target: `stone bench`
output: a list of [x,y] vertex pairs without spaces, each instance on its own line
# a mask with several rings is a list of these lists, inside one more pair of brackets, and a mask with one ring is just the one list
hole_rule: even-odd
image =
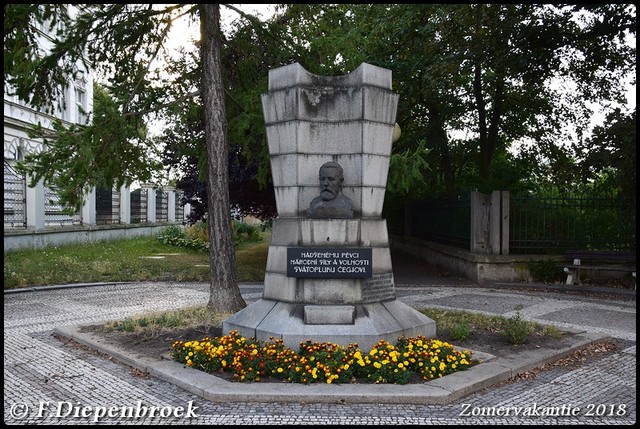
[[596,271],[614,271],[631,273],[635,280],[636,274],[635,260],[636,258],[635,252],[599,251],[573,251],[565,253],[566,257],[574,262],[563,267],[563,271],[567,274],[566,285],[581,285],[581,270]]

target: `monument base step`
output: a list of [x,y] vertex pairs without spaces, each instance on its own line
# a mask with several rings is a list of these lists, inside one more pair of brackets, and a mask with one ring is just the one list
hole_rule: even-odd
[[355,319],[355,306],[351,305],[304,305],[304,323],[308,325],[318,325],[325,324],[336,325],[353,324]]
[[[255,338],[262,341],[268,341],[272,338],[281,339],[287,347],[297,350],[301,342],[331,342],[345,347],[355,342],[361,350],[368,351],[379,341],[383,339],[394,345],[401,336],[410,337],[421,335],[433,339],[436,333],[436,325],[434,321],[416,310],[398,300],[354,305],[355,315],[352,323],[339,324],[335,323],[315,324],[305,323],[305,304],[289,303],[265,299],[261,299],[226,319],[223,323],[223,334],[236,329],[245,338]],[[314,305],[313,313],[321,311],[321,305]],[[328,321],[338,321],[328,316]],[[316,321],[322,316],[315,314]],[[343,307],[334,305],[326,307]]]

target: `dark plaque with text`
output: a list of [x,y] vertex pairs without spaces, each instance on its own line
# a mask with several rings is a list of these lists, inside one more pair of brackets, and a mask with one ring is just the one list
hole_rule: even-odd
[[372,248],[287,248],[287,277],[324,278],[368,278],[372,277]]

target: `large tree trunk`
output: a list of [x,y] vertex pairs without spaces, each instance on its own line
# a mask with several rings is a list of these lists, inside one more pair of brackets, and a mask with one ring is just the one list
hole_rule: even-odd
[[226,312],[236,312],[247,306],[239,290],[237,279],[235,252],[232,236],[229,192],[227,130],[225,103],[220,56],[220,12],[218,4],[202,4],[201,9],[201,29],[202,86],[201,90],[204,106],[204,122],[208,161],[208,176],[207,180],[208,200],[208,226],[210,245],[210,258],[211,280],[208,308],[215,311]]
[[437,107],[432,106],[429,110],[428,118],[429,120],[428,132],[429,138],[437,149],[440,155],[440,167],[443,177],[447,197],[455,197],[455,177],[451,154],[449,146],[449,140],[444,127],[444,123]]
[[499,73],[495,78],[495,92],[492,98],[492,112],[489,125],[487,123],[487,116],[486,103],[483,96],[482,79],[481,75],[482,70],[479,62],[475,65],[474,78],[474,92],[476,100],[476,108],[478,112],[479,126],[479,145],[480,151],[478,164],[479,176],[482,181],[486,180],[489,176],[490,167],[498,144],[498,134],[500,122],[502,118],[505,78]]

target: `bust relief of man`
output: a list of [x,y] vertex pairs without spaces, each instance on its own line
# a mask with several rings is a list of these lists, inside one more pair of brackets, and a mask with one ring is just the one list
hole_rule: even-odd
[[307,217],[312,218],[328,219],[335,218],[349,219],[353,218],[353,202],[341,192],[344,179],[342,167],[336,162],[327,162],[320,167],[319,176],[321,190],[320,195],[312,200],[307,211]]

